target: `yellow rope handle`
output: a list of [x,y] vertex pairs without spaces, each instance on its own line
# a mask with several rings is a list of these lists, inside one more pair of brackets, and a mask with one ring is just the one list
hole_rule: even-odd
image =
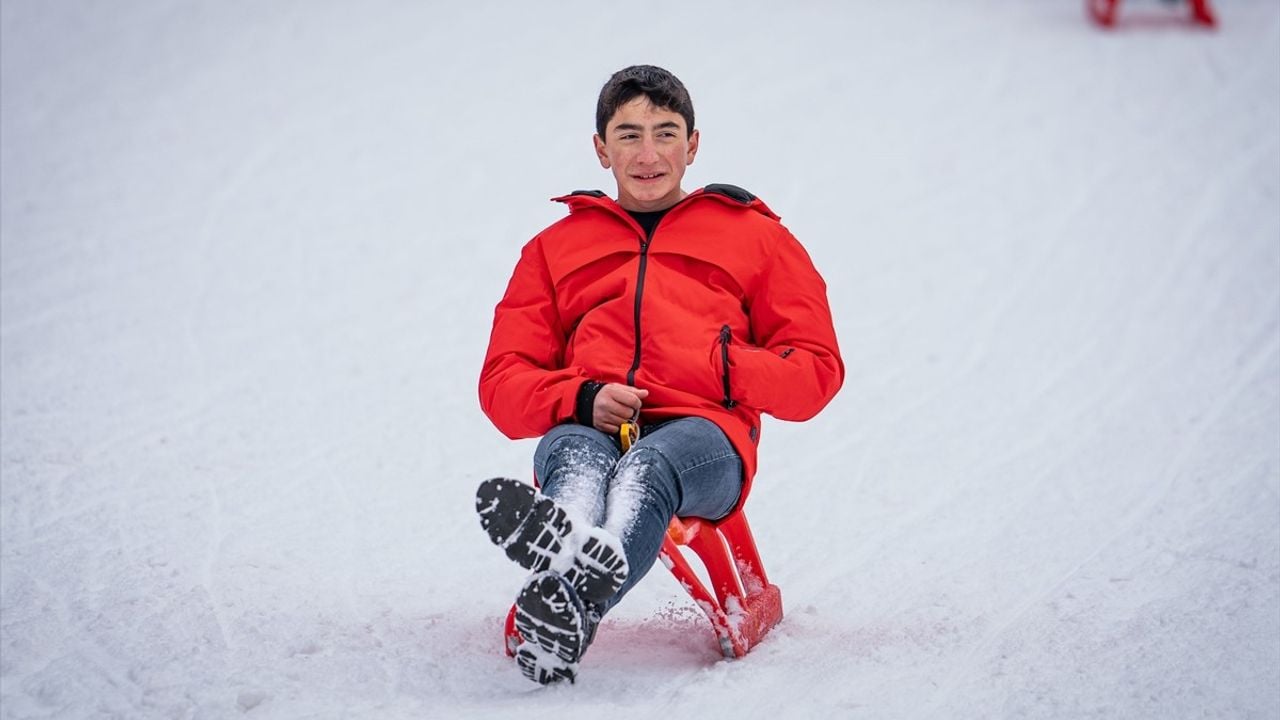
[[631,447],[639,438],[639,427],[637,423],[631,422],[625,422],[621,424],[619,432],[621,445],[624,453],[628,451]]

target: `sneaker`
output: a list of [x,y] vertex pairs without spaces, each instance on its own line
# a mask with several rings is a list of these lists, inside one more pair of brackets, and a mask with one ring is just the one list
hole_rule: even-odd
[[546,571],[561,552],[565,539],[573,529],[563,509],[528,485],[520,481],[494,477],[481,483],[476,494],[476,510],[483,528],[495,544],[504,549],[507,556],[523,568],[536,572]]
[[593,604],[577,604],[574,594],[565,587],[566,581],[551,571],[530,577],[516,603],[516,626],[522,638],[514,653],[517,665],[526,678],[543,685],[564,681],[575,682],[581,656],[592,641],[602,616]]
[[602,528],[590,527],[580,534],[583,538],[580,548],[568,541],[573,531],[573,525],[562,508],[528,484],[512,479],[494,478],[482,482],[477,490],[476,507],[483,528],[495,544],[503,548],[508,557],[522,567],[536,573],[559,568],[581,599],[588,603],[602,603],[615,595],[628,576],[628,565],[619,539]]
[[516,600],[515,624],[525,644],[533,644],[546,654],[555,658],[562,664],[569,665],[577,663],[587,646],[587,632],[584,608],[572,587],[562,575],[552,571],[533,574],[525,584]]
[[612,598],[627,579],[629,568],[619,539],[611,533],[599,527],[591,527],[586,532],[586,538],[581,547],[574,555],[572,566],[564,574],[583,603],[598,604]]

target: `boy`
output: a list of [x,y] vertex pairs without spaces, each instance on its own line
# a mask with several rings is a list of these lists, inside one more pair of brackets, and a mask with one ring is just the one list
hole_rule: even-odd
[[[802,247],[764,203],[742,188],[716,184],[688,193],[681,182],[699,147],[692,102],[682,82],[661,67],[631,66],[612,75],[597,102],[595,152],[616,181],[616,201],[599,191],[579,191],[555,199],[568,205],[571,213],[526,244],[496,315],[479,386],[481,407],[500,430],[510,438],[541,437],[533,462],[541,491],[514,480],[488,479],[477,491],[477,511],[490,538],[532,574],[516,598],[516,624],[524,641],[516,651],[517,664],[528,678],[543,684],[576,677],[578,664],[604,614],[651,568],[673,515],[723,519],[746,499],[755,470],[762,411],[784,420],[808,420],[837,393],[844,375],[823,282]],[[620,434],[639,428],[633,447],[624,453]]]

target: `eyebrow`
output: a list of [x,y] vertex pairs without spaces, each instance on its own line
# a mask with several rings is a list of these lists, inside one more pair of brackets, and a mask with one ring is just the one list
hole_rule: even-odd
[[[631,123],[625,123],[617,125],[614,129],[614,132],[625,131],[642,131],[645,129],[642,125]],[[666,121],[653,126],[653,129],[669,129],[667,128],[679,129],[679,124],[674,121]]]

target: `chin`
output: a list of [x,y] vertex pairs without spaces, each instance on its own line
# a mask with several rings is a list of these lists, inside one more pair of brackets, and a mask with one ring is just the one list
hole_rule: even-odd
[[649,188],[631,195],[639,202],[649,203],[656,202],[672,194],[674,188]]

